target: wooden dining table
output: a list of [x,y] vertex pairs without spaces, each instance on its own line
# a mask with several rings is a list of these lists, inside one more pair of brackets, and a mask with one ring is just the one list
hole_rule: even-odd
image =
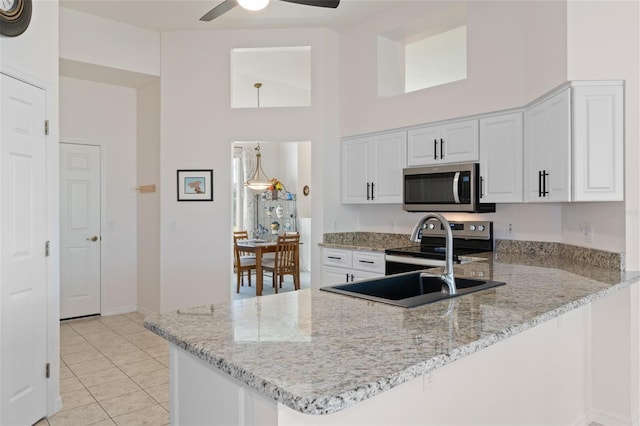
[[241,251],[254,253],[256,257],[256,296],[262,296],[263,286],[262,258],[264,253],[268,253],[275,252],[277,244],[276,242],[262,242],[256,243],[245,240],[239,240],[237,243],[238,247]]

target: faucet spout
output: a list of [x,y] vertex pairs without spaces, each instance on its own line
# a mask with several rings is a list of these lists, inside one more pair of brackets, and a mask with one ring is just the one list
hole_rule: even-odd
[[445,263],[444,272],[441,278],[447,286],[443,286],[443,291],[451,295],[457,294],[457,290],[453,273],[453,237],[450,223],[441,215],[437,213],[428,213],[418,221],[413,230],[410,239],[414,242],[420,242],[422,237],[422,231],[429,219],[437,219],[445,230],[445,237],[446,241],[445,248]]

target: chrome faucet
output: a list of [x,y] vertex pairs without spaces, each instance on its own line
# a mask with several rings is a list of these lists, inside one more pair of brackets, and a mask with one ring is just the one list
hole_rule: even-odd
[[445,229],[446,234],[445,257],[445,262],[444,273],[439,277],[445,282],[446,287],[443,286],[443,291],[451,295],[457,294],[457,290],[453,273],[453,238],[450,223],[441,215],[437,213],[428,213],[420,219],[413,229],[410,239],[414,242],[421,242],[422,232],[428,220],[434,218],[438,220]]

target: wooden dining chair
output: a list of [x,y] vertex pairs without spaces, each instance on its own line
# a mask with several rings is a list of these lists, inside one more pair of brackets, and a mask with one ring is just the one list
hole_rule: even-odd
[[256,261],[255,256],[247,252],[243,252],[241,248],[238,245],[238,241],[248,239],[248,231],[234,231],[234,267],[236,271],[237,285],[237,293],[240,293],[240,286],[244,284],[244,272],[247,272],[248,280],[248,286],[251,286],[251,271],[256,269]]
[[299,253],[299,234],[290,235],[289,234],[278,237],[274,260],[268,259],[264,260],[262,267],[264,271],[270,271],[272,274],[273,284],[276,294],[279,287],[281,288],[285,275],[293,275],[294,290],[300,289]]

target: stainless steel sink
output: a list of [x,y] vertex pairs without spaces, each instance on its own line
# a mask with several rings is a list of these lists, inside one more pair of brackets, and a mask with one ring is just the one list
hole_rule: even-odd
[[407,308],[414,307],[447,299],[503,285],[503,282],[462,278],[454,278],[458,292],[456,295],[451,295],[446,292],[446,283],[440,276],[422,272],[410,272],[352,283],[323,287],[321,290]]

